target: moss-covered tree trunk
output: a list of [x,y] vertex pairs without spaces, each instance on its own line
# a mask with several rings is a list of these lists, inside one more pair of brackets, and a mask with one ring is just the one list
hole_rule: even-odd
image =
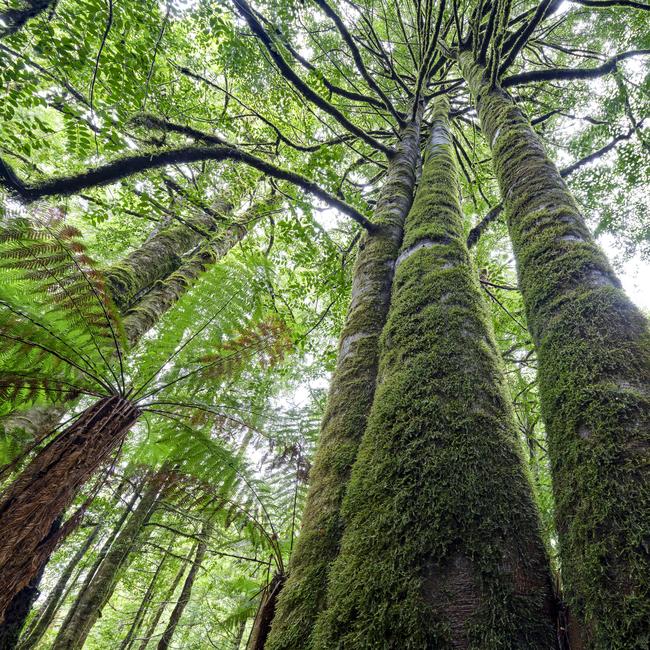
[[141,533],[153,510],[163,482],[161,476],[157,475],[148,481],[140,500],[98,567],[87,587],[79,595],[68,617],[62,626],[52,646],[52,650],[77,650],[83,647],[87,637],[113,592],[121,571],[126,567],[133,549]]
[[461,66],[474,97],[485,136],[489,143],[504,202],[529,328],[539,355],[538,379],[543,419],[546,425],[552,469],[563,581],[572,615],[583,628],[587,648],[641,648],[650,642],[650,337],[646,320],[624,293],[603,252],[597,247],[573,198],[526,117],[504,90],[490,87],[469,53],[460,54]]
[[317,615],[323,606],[330,564],[337,555],[342,531],[340,507],[351,468],[373,399],[378,362],[378,340],[387,315],[395,261],[402,240],[404,220],[411,205],[419,157],[420,111],[416,119],[403,130],[396,154],[390,162],[375,214],[376,230],[363,238],[354,270],[351,302],[340,339],[337,366],[332,378],[327,407],[321,430],[319,446],[310,475],[310,487],[302,521],[302,527],[290,565],[288,578],[280,595],[271,632],[266,647],[270,650],[304,650],[309,647],[309,640]]
[[119,396],[111,396],[100,400],[81,414],[76,421],[39,452],[4,493],[0,502],[0,582],[0,623],[4,617],[5,610],[15,595],[32,580],[57,543],[60,531],[50,536],[53,523],[72,502],[81,486],[92,476],[119,444],[139,416],[139,411],[131,402]]
[[[200,244],[202,240],[208,238],[217,227],[214,214],[199,212],[197,215],[183,223],[177,221],[158,231],[118,263],[108,269],[105,273],[106,282],[111,296],[122,313],[137,302],[139,296],[153,286],[156,282],[169,276],[183,264],[183,255]],[[223,205],[218,207],[226,215],[231,206]]]
[[197,544],[194,559],[186,578],[178,600],[170,616],[170,618],[160,639],[157,646],[157,650],[167,650],[169,647],[175,632],[185,609],[189,602],[197,575],[205,558],[207,550],[207,545],[212,529],[212,524],[206,521],[201,528],[200,539]]
[[447,119],[448,103],[442,100],[436,105],[420,183],[406,223],[403,246],[397,260],[390,311],[381,339],[379,376],[373,405],[342,509],[346,525],[338,558],[333,565],[327,596],[327,607],[316,625],[314,648],[421,650],[451,648],[546,650],[555,646],[551,581],[536,508],[516,432],[489,317],[465,243],[456,167]]
[[196,281],[207,268],[223,257],[243,238],[246,233],[245,226],[238,224],[233,224],[204,244],[193,256],[185,261],[174,273],[155,283],[151,290],[145,295],[141,299],[134,308],[127,312],[124,321],[125,332],[130,345],[135,345],[143,335],[153,327],[163,314],[167,312],[184,294]]

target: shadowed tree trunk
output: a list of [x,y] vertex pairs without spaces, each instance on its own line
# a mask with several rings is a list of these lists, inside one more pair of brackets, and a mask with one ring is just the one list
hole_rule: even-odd
[[59,577],[55,586],[49,594],[42,608],[42,612],[38,616],[33,627],[27,631],[25,638],[20,642],[19,646],[20,650],[29,650],[37,645],[51,623],[59,607],[68,583],[77,566],[93,544],[99,533],[103,525],[97,523],[74,555],[65,567]]
[[0,12],[0,39],[10,35],[18,31],[31,19],[42,13],[47,9],[55,6],[56,0],[21,0],[16,7]]
[[276,574],[262,594],[258,609],[247,644],[247,650],[264,650],[266,642],[270,632],[276,609],[278,596],[281,592],[285,578],[282,574]]
[[419,157],[420,109],[415,120],[404,129],[395,155],[391,160],[375,213],[376,229],[362,239],[354,271],[351,301],[340,339],[337,367],[331,381],[327,408],[321,429],[319,446],[310,475],[310,487],[302,521],[302,528],[290,565],[288,578],[279,597],[273,627],[267,643],[268,650],[294,649],[301,650],[307,648],[316,617],[323,606],[330,564],[336,556],[342,531],[340,508],[349,474],[373,399],[378,357],[377,341],[383,327],[388,309],[394,265],[402,238],[404,220],[411,205]]
[[520,447],[487,309],[465,243],[456,166],[447,118],[447,100],[436,104],[431,136],[415,201],[406,221],[404,241],[397,262],[390,309],[381,342],[377,391],[342,510],[346,524],[339,555],[331,570],[326,609],[318,620],[313,647],[355,649],[492,648],[549,649],[555,646],[551,580],[537,512]]
[[102,610],[112,594],[121,571],[127,566],[130,555],[144,525],[148,520],[154,508],[164,480],[158,475],[148,481],[141,499],[133,511],[98,567],[87,587],[81,591],[68,617],[62,626],[52,646],[52,650],[75,650],[82,648],[88,635],[94,624],[101,615]]
[[200,535],[201,539],[196,546],[196,551],[192,565],[189,571],[177,602],[172,612],[164,632],[157,646],[157,650],[167,650],[170,644],[179,622],[186,607],[189,602],[196,577],[203,561],[207,550],[207,545],[212,528],[211,523],[204,523]]
[[0,582],[3,586],[0,596],[0,619],[4,619],[5,610],[15,595],[30,582],[51,553],[61,534],[67,533],[65,524],[57,533],[50,535],[53,523],[72,502],[81,486],[100,468],[138,418],[139,410],[127,400],[119,396],[110,396],[102,399],[84,411],[77,420],[37,454],[5,492],[0,503],[0,537],[3,541],[0,550]]
[[645,318],[625,295],[603,252],[596,245],[568,189],[525,116],[503,89],[491,87],[469,53],[460,53],[461,66],[474,96],[484,133],[492,150],[494,166],[503,197],[529,328],[539,355],[538,379],[542,413],[548,435],[563,579],[571,612],[584,629],[586,644],[595,648],[633,648],[646,646],[650,637],[650,336]]

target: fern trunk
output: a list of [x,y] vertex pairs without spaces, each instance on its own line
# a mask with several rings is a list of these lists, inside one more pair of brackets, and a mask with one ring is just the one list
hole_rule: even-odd
[[127,566],[130,554],[152,512],[161,488],[161,482],[157,476],[148,482],[140,500],[98,567],[86,589],[82,590],[74,605],[72,614],[61,628],[52,646],[52,650],[77,650],[83,647],[87,637],[113,592],[121,571]]
[[330,565],[337,555],[342,529],[340,508],[349,475],[366,422],[374,394],[378,359],[378,341],[388,310],[394,265],[402,238],[404,220],[411,205],[419,157],[420,111],[415,120],[404,129],[395,155],[390,162],[385,182],[380,195],[375,215],[376,230],[366,235],[362,241],[354,270],[351,302],[340,339],[337,366],[331,381],[327,408],[321,429],[319,446],[310,475],[310,486],[302,521],[302,529],[292,557],[287,580],[280,595],[273,625],[266,647],[270,650],[303,650],[307,648],[316,618],[323,606]]
[[67,586],[73,573],[96,539],[102,526],[97,524],[90,533],[62,571],[53,589],[48,595],[40,613],[37,617],[33,626],[29,628],[19,644],[19,650],[29,650],[36,647],[47,630],[61,604]]
[[491,147],[494,164],[504,201],[528,323],[539,357],[538,379],[542,412],[547,431],[554,490],[563,580],[570,609],[583,628],[586,645],[593,648],[645,648],[650,638],[650,442],[650,334],[644,317],[625,295],[603,252],[597,247],[571,195],[528,120],[507,93],[486,83],[483,69],[467,53],[461,55],[461,65],[477,105],[483,131]]
[[276,574],[262,593],[258,609],[247,644],[247,650],[264,650],[269,635],[276,610],[278,597],[281,592],[285,578],[280,574]]
[[404,241],[397,262],[390,310],[381,341],[379,375],[374,403],[351,477],[343,509],[346,526],[339,555],[331,572],[326,609],[318,621],[313,647],[356,649],[385,648],[421,650],[425,648],[546,649],[555,647],[551,580],[536,508],[521,451],[488,313],[465,242],[456,167],[447,118],[447,100],[436,104],[432,132],[416,197],[406,222]]
[[73,501],[79,489],[96,471],[116,448],[139,416],[139,410],[125,398],[112,396],[100,400],[81,414],[76,421],[39,452],[4,493],[0,502],[0,582],[3,586],[0,596],[0,620],[4,618],[5,610],[15,595],[30,582],[58,542],[60,532],[49,535],[55,520]]

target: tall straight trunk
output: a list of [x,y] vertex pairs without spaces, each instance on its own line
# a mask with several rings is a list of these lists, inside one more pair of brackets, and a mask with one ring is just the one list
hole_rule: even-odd
[[38,644],[51,623],[58,609],[67,586],[73,573],[94,542],[102,528],[102,524],[98,524],[94,527],[60,574],[55,586],[49,594],[42,608],[42,612],[37,618],[34,625],[26,634],[19,644],[20,650],[29,650]]
[[50,534],[53,523],[72,502],[81,486],[93,475],[122,440],[139,415],[138,409],[129,401],[119,396],[104,397],[87,409],[69,427],[38,453],[5,492],[0,503],[0,584],[4,585],[0,593],[0,623],[4,618],[5,610],[18,592],[30,582],[56,545],[60,533]]
[[343,509],[346,525],[338,558],[333,565],[327,596],[327,608],[319,619],[314,638],[314,648],[393,648],[419,650],[426,648],[513,648],[546,650],[555,646],[551,581],[539,520],[519,443],[489,317],[465,242],[456,165],[447,118],[448,104],[445,99],[436,105],[420,183],[405,228],[404,240],[396,266],[390,310],[381,340],[379,373],[373,406],[349,483]]
[[193,547],[175,575],[174,579],[159,604],[150,622],[139,646],[138,650],[145,650],[150,640],[153,636],[156,628],[165,610],[168,603],[172,598],[185,573],[190,562],[195,553],[195,547]]
[[119,650],[128,650],[133,644],[135,638],[141,626],[152,599],[159,576],[162,571],[173,548],[173,539],[169,544],[167,550],[163,555],[156,568],[145,593],[139,605],[138,609],[126,635],[121,644]]
[[170,644],[179,622],[186,607],[189,602],[196,577],[205,557],[207,549],[207,544],[212,529],[212,525],[206,521],[202,527],[200,540],[197,544],[193,563],[189,571],[177,602],[171,614],[164,632],[157,646],[157,650],[167,650]]
[[86,589],[82,590],[69,616],[62,626],[52,646],[52,650],[77,650],[83,646],[87,637],[113,592],[121,571],[127,566],[132,550],[137,541],[143,527],[150,517],[161,489],[162,480],[156,475],[147,484],[140,500],[98,567]]
[[285,578],[282,574],[275,574],[270,582],[262,593],[258,609],[247,644],[247,650],[264,650],[275,614],[278,596],[281,592]]
[[[138,301],[139,295],[149,289],[158,281],[167,277],[180,268],[183,263],[183,255],[201,243],[202,239],[217,227],[214,214],[202,212],[183,223],[176,221],[172,224],[158,231],[118,263],[106,270],[105,277],[109,292],[120,311],[125,311]],[[220,212],[227,213],[230,207],[224,204],[220,208]]]
[[402,240],[404,220],[411,206],[419,158],[421,108],[414,122],[404,128],[394,156],[390,162],[375,214],[376,229],[362,239],[354,270],[351,300],[339,344],[337,366],[331,381],[327,409],[321,427],[319,446],[310,475],[310,484],[301,529],[290,564],[288,577],[279,597],[272,628],[266,647],[270,650],[306,650],[319,611],[323,608],[330,566],[337,554],[342,531],[340,508],[346,486],[373,399],[378,363],[378,341],[388,310],[395,261]]
[[529,328],[539,355],[538,382],[543,416],[547,432],[555,498],[563,581],[572,616],[580,622],[588,648],[646,648],[650,635],[650,334],[646,320],[624,293],[603,252],[596,245],[575,202],[529,122],[505,90],[491,87],[469,53],[460,53],[461,68],[474,96],[483,131],[492,151],[494,166],[503,197]]
[[233,224],[222,233],[215,236],[173,273],[163,280],[157,282],[152,288],[125,317],[124,324],[127,339],[132,346],[136,344],[143,335],[153,327],[163,314],[167,312],[185,293],[208,267],[224,256],[243,238],[246,233],[245,227],[239,224]]

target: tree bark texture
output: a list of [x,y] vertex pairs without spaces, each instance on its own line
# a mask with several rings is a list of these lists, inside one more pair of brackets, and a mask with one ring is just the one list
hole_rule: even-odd
[[374,402],[343,506],[345,526],[340,552],[330,575],[326,610],[319,617],[312,648],[421,650],[425,648],[546,649],[555,647],[552,586],[539,520],[520,446],[489,317],[465,242],[456,164],[448,122],[448,103],[443,99],[436,104],[432,132],[417,193],[406,222],[403,246],[397,260],[389,315],[381,338],[379,371]]
[[161,489],[161,480],[154,476],[147,484],[140,500],[99,565],[87,587],[78,596],[72,615],[61,628],[52,646],[52,650],[77,650],[83,647],[87,637],[113,592],[121,571],[128,565],[129,557],[145,524],[150,517]]
[[327,408],[321,428],[319,446],[310,475],[310,486],[302,521],[302,527],[290,565],[287,581],[279,597],[275,617],[266,647],[270,650],[304,650],[309,647],[309,641],[318,613],[323,607],[330,565],[337,555],[342,531],[340,508],[346,486],[373,399],[378,364],[378,341],[388,310],[395,261],[402,240],[404,220],[411,205],[419,158],[420,110],[415,120],[403,130],[396,154],[390,161],[386,179],[379,198],[375,216],[376,228],[362,239],[354,270],[351,300],[339,344],[337,366],[331,382]]
[[0,502],[0,538],[3,542],[0,548],[0,584],[4,585],[0,593],[0,623],[4,616],[5,609],[17,593],[30,582],[57,543],[60,533],[50,534],[53,522],[72,502],[79,489],[105,461],[113,450],[117,447],[139,415],[138,409],[127,400],[118,396],[111,396],[100,400],[80,415],[77,420],[50,443],[36,456],[4,493]]
[[278,597],[281,592],[285,579],[282,574],[276,574],[263,592],[261,598],[259,606],[247,644],[247,650],[264,650],[271,628],[275,613]]
[[40,612],[37,616],[33,627],[30,626],[19,645],[19,650],[29,650],[36,647],[51,623],[60,605],[69,581],[73,573],[98,536],[102,525],[98,524],[93,527],[90,533],[62,571],[54,587],[48,596]]
[[[138,296],[159,281],[167,277],[180,268],[183,262],[183,255],[201,243],[205,237],[202,233],[208,235],[218,227],[214,215],[200,212],[185,224],[177,221],[154,234],[146,241],[117,264],[108,269],[105,273],[106,283],[111,296],[119,309],[124,312],[138,301]],[[230,207],[225,204],[218,209],[225,214]]]
[[134,346],[144,334],[154,326],[161,316],[173,306],[196,281],[207,268],[223,257],[243,238],[246,233],[245,227],[236,223],[227,228],[224,232],[214,236],[209,243],[203,245],[201,249],[188,259],[174,273],[155,283],[151,290],[144,296],[133,309],[127,312],[124,321],[125,332],[130,345]]
[[470,53],[462,53],[461,66],[475,100],[483,131],[493,153],[493,163],[502,193],[530,332],[537,348],[539,360],[538,379],[542,413],[546,425],[556,507],[563,581],[571,614],[582,626],[587,648],[646,648],[650,638],[650,335],[646,320],[624,293],[603,252],[596,245],[575,202],[529,122],[507,93],[486,83],[483,69],[472,61]]

